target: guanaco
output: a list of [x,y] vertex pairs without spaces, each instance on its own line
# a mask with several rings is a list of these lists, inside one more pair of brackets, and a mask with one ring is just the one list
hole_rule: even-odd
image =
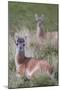
[[44,15],[43,14],[40,16],[39,17],[36,13],[35,15],[36,27],[36,35],[38,43],[42,43],[42,44],[47,42],[51,42],[50,43],[53,47],[57,47],[58,45],[58,32],[56,31],[51,31],[53,32],[46,31],[45,33],[44,26]]
[[28,79],[32,79],[33,78],[35,74],[37,74],[38,71],[40,73],[45,72],[49,75],[51,75],[51,74],[53,70],[52,64],[51,66],[46,60],[40,60],[30,57],[26,57],[25,54],[25,42],[24,38],[20,37],[19,36],[16,40],[16,51],[15,60],[16,68],[16,72],[17,76],[26,77]]

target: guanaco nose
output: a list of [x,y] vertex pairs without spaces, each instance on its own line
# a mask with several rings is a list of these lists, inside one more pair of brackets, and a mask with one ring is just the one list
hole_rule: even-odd
[[22,49],[22,47],[19,48]]

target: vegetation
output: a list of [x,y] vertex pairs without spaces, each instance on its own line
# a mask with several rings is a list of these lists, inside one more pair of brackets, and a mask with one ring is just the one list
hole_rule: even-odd
[[[34,57],[36,58],[47,59],[50,64],[53,64],[54,68],[53,77],[53,79],[51,79],[46,75],[45,74],[37,75],[37,77],[36,77],[32,80],[28,80],[24,78],[26,77],[22,78],[16,77],[16,73],[15,60],[15,49],[16,49],[15,45],[15,41],[14,36],[16,32],[21,33],[21,32],[23,33],[24,29],[26,34],[28,29],[28,31],[33,33],[35,30],[36,32],[36,25],[35,18],[34,16],[36,12],[39,15],[44,14],[45,18],[45,31],[58,31],[58,16],[57,18],[58,14],[57,15],[58,11],[58,5],[48,4],[43,4],[25,3],[19,2],[21,3],[17,2],[8,2],[8,12],[9,16],[8,14],[9,22],[8,20],[9,24],[9,30],[8,34],[9,32],[8,45],[9,45],[8,50],[9,55],[8,60],[8,75],[9,73],[8,78],[8,87],[11,88],[27,87],[34,87],[47,86],[58,85],[58,47],[57,49],[50,46],[51,45],[45,45],[47,46],[43,49],[39,48],[41,47],[36,47],[36,45],[32,45],[34,44],[32,42],[30,46],[29,47],[29,48],[33,54]],[[27,47],[26,51],[29,55],[29,51]],[[35,39],[33,38],[31,34],[32,41],[33,40]],[[34,32],[33,36],[36,34]],[[32,51],[32,50],[33,48],[34,52]]]
[[12,30],[16,30],[15,26],[16,28],[17,26],[18,30],[22,30],[21,29],[23,26],[28,28],[30,30],[35,30],[36,29],[35,25],[36,27],[35,17],[33,16],[37,13],[39,15],[43,14],[45,17],[45,30],[52,31],[59,30],[57,29],[58,23],[58,17],[57,19],[58,15],[58,5],[50,4],[41,4],[37,3],[39,4],[34,3],[36,4],[32,3],[25,3],[19,2],[21,3],[17,2],[9,2],[8,4],[9,12],[8,10],[9,18],[9,25]]

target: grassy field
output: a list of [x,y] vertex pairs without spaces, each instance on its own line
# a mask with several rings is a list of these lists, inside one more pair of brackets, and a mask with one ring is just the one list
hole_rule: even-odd
[[[16,75],[15,59],[15,49],[16,49],[14,36],[16,32],[18,32],[20,36],[22,31],[23,35],[28,33],[27,32],[27,31],[31,32],[33,35],[34,36],[33,32],[36,31],[36,23],[34,15],[37,13],[39,15],[43,14],[45,18],[44,23],[45,31],[58,31],[58,5],[42,4],[26,3],[12,2],[8,2],[8,16],[9,28],[8,35],[9,33],[8,46],[9,44],[8,51],[9,54],[8,59],[8,75],[9,73],[8,78],[8,87],[11,88],[27,87],[34,87],[39,86],[37,87],[44,86],[51,86],[58,85],[58,63],[59,65],[58,60],[58,47],[57,49],[52,47],[49,45],[48,44],[44,50],[39,49],[41,48],[40,47],[36,47],[36,45],[31,44],[26,50],[27,53],[31,56],[33,56],[29,53],[33,53],[33,55],[35,58],[39,58],[43,59],[45,58],[47,59],[49,63],[54,65],[54,70],[53,75],[54,79],[50,80],[47,76],[48,75],[43,74],[45,75],[40,75],[33,80],[26,80],[26,82],[24,78],[17,78]],[[34,39],[31,34],[31,37],[34,41]],[[33,52],[32,50],[33,48]]]

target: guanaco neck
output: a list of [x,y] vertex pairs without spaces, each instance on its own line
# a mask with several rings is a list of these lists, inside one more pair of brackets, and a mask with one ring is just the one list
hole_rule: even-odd
[[43,37],[44,35],[44,29],[43,31],[44,27],[42,22],[41,25],[39,21],[37,23],[37,37],[41,37],[39,36]]
[[16,61],[15,59],[16,66],[17,66],[23,63],[24,61],[25,63],[25,50],[23,48],[23,51],[18,51],[16,48]]

